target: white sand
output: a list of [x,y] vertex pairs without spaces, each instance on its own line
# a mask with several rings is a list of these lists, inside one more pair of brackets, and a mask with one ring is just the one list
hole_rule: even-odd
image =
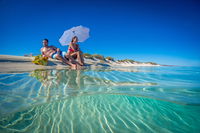
[[[56,69],[69,68],[69,66],[64,64],[61,62],[57,60],[51,59],[50,58],[47,66],[37,65],[36,65],[31,62],[34,58],[34,57],[15,56],[9,55],[0,55],[0,71],[1,73],[16,72],[23,72],[32,71],[36,69]],[[127,62],[126,63],[122,63],[111,61],[103,61],[96,59],[97,60],[85,59],[86,67],[103,67],[107,66],[116,67],[122,67],[139,66],[159,66],[161,65],[156,65],[141,63],[135,63],[135,64]]]
[[69,66],[65,65],[59,61],[50,59],[48,65],[48,66],[37,65],[32,63],[31,61],[35,58],[33,57],[16,56],[6,55],[0,55],[0,72],[16,72],[14,71],[20,72],[18,71],[22,72],[31,71],[37,69],[44,69],[61,68],[67,68],[65,67],[69,68]]

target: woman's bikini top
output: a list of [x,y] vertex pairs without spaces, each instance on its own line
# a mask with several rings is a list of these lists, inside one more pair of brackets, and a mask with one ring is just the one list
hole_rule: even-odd
[[[70,52],[75,52],[70,46],[69,49]],[[78,45],[76,43],[76,51],[78,49]]]

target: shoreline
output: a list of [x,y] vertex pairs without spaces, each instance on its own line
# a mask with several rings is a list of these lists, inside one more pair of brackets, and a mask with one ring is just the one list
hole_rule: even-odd
[[[31,62],[35,58],[33,57],[18,56],[10,55],[0,55],[0,73],[13,72],[21,72],[32,71],[36,69],[63,69],[65,68],[70,69],[70,66],[66,65],[60,61],[53,59],[48,59],[48,64],[47,66],[37,65]],[[161,66],[165,66],[163,65],[158,65],[160,64],[154,65],[146,63],[139,63],[123,62],[104,60],[104,61],[96,59],[95,60],[89,59],[84,58],[85,62],[86,65],[84,67],[94,68],[105,67],[111,67],[115,68],[116,67],[120,67],[125,68],[134,66],[139,67],[144,67]]]

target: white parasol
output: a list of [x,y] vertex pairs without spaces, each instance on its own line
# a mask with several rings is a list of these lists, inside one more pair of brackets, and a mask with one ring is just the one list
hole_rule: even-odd
[[85,27],[84,27],[80,25],[81,26],[77,26],[65,31],[64,32],[60,39],[59,38],[59,42],[60,42],[62,46],[69,45],[69,44],[74,36],[77,36],[78,38],[78,42],[83,42],[87,39],[89,38],[89,28]]

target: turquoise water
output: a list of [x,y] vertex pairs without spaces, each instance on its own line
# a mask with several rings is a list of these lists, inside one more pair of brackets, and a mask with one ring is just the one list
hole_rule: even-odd
[[200,133],[200,67],[129,67],[127,68],[106,68],[79,70],[37,70],[30,72],[4,74],[0,73],[0,132],[5,133],[13,132],[58,133],[95,133],[115,133],[152,132],[164,133],[177,132]]

